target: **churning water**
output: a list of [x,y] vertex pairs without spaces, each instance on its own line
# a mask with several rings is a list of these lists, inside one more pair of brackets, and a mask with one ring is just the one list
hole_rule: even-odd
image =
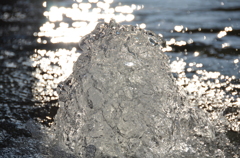
[[[166,1],[160,0],[66,0],[33,1],[27,0],[11,0],[4,2],[0,2],[0,106],[0,121],[12,123],[14,129],[21,129],[23,123],[32,118],[46,125],[51,124],[58,108],[58,96],[56,92],[57,84],[71,75],[73,64],[81,53],[77,43],[83,36],[91,32],[99,21],[104,21],[108,22],[113,19],[122,24],[137,25],[141,28],[153,31],[166,39],[166,46],[164,50],[170,59],[170,66],[179,86],[185,90],[192,104],[205,110],[217,126],[226,125],[227,133],[232,141],[239,137],[240,125],[240,55],[240,1],[224,0],[203,1],[181,0],[170,0]],[[8,146],[7,137],[0,140],[2,147]],[[0,128],[4,130],[11,136],[17,134],[9,132],[6,127],[2,126]],[[219,114],[227,119],[227,123],[219,119]]]

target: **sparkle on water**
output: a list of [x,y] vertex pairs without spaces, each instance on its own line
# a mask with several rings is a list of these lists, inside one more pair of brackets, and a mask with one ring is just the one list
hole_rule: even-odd
[[[43,4],[44,7],[49,7],[50,9],[42,14],[49,20],[39,28],[41,32],[35,32],[34,35],[38,37],[38,42],[43,44],[52,43],[76,43],[80,41],[81,37],[91,32],[99,21],[109,22],[111,18],[114,19],[118,22],[133,21],[135,17],[133,12],[144,8],[144,6],[135,4],[127,5],[119,5],[115,7],[111,7],[114,0],[106,0],[102,1],[98,0],[89,0],[88,3],[83,3],[82,0],[75,0],[71,7],[67,7],[47,6],[46,0]],[[240,95],[233,89],[240,89],[240,84],[232,84],[231,80],[235,80],[235,76],[225,76],[220,73],[222,72],[209,72],[203,69],[204,65],[203,63],[187,63],[185,59],[180,59],[178,58],[170,63],[171,71],[178,74],[177,80],[177,84],[185,90],[192,103],[204,109],[209,112],[217,108],[216,111],[221,112],[223,107],[240,107],[240,99],[233,96]],[[30,61],[33,67],[36,67],[36,71],[32,75],[38,79],[33,89],[34,97],[36,101],[48,101],[57,99],[56,87],[59,82],[64,80],[71,74],[73,65],[80,54],[75,47],[70,50],[60,49],[55,51],[35,50],[35,54],[31,56]],[[174,38],[172,38],[166,42],[166,47],[162,49],[165,52],[173,51],[171,45],[182,46],[193,43],[193,39],[189,39],[188,41],[178,41]],[[227,26],[216,35],[218,39],[222,38],[228,34],[226,33],[233,31],[233,27]],[[239,126],[240,122],[232,116],[225,116],[230,120],[234,120],[231,128],[232,130],[239,131]],[[189,29],[181,25],[177,25],[171,29],[182,34]],[[190,78],[186,77],[186,73],[194,72],[192,70],[196,70],[195,74]],[[194,57],[198,57],[200,54],[199,50],[192,53]],[[137,25],[141,28],[147,28],[146,24],[142,23]],[[232,64],[239,64],[239,58],[233,60]],[[9,67],[15,67],[14,63],[5,63]],[[222,48],[229,47],[229,43],[222,44]],[[128,62],[125,66],[134,66],[134,63]],[[218,117],[213,116],[219,113],[211,113],[213,119]],[[50,41],[46,41],[43,37],[47,37],[51,39]],[[65,18],[69,18],[74,22],[70,23]],[[206,40],[207,36],[204,36],[204,40]],[[200,27],[197,31],[201,31]]]
[[[38,43],[47,44],[47,41],[42,39],[44,37],[49,37],[51,43],[78,43],[82,37],[91,32],[95,27],[99,20],[104,20],[102,21],[108,22],[112,19],[114,19],[118,22],[128,21],[132,21],[134,19],[134,15],[132,14],[134,10],[140,10],[143,6],[133,4],[130,6],[124,5],[120,5],[115,7],[110,7],[110,4],[113,3],[113,0],[106,0],[102,1],[94,0],[89,0],[89,3],[84,3],[80,0],[76,0],[70,8],[63,7],[51,6],[49,10],[44,12],[43,14],[49,20],[39,28],[40,32],[35,32],[34,35],[38,37]],[[74,63],[77,59],[80,54],[75,47],[71,50],[61,49],[54,51],[39,50],[35,50],[35,54],[30,57],[30,62],[34,68],[36,66],[36,71],[32,75],[39,80],[35,84],[33,91],[35,101],[40,101],[44,102],[52,100],[58,99],[56,91],[57,84],[61,81],[65,80],[72,72],[72,68]],[[73,21],[71,24],[65,21],[63,17],[69,18]],[[46,1],[42,3],[44,7],[47,7],[47,3]],[[140,28],[146,27],[144,23],[140,24]],[[125,65],[131,66],[134,64],[128,63]],[[14,65],[10,63],[7,65],[13,67]],[[95,7],[92,6],[96,3]]]
[[[89,0],[89,3],[83,3],[79,0],[74,3],[69,8],[63,7],[51,6],[49,11],[46,11],[43,13],[49,20],[40,27],[40,32],[33,34],[39,37],[38,42],[46,44],[46,40],[45,42],[41,40],[41,37],[51,37],[51,43],[57,43],[62,42],[66,43],[75,42],[79,42],[80,38],[89,33],[94,29],[98,21],[101,20],[108,22],[112,19],[115,19],[116,22],[132,21],[134,19],[134,15],[132,14],[134,10],[140,10],[143,6],[132,4],[131,6],[125,5],[120,5],[115,7],[111,7],[110,3],[113,3],[113,0],[106,0],[102,1],[94,0]],[[71,24],[64,22],[64,17],[70,18],[74,22]],[[47,7],[47,3],[45,1],[42,6]],[[140,27],[143,28],[145,27],[145,24],[141,24]],[[56,22],[60,22],[58,27],[56,26]]]
[[58,96],[56,90],[58,83],[66,79],[72,72],[72,68],[74,63],[77,59],[80,54],[76,53],[76,49],[75,47],[71,49],[73,50],[60,49],[56,51],[36,50],[35,49],[35,54],[30,58],[32,62],[31,62],[33,67],[36,67],[36,69],[32,74],[37,80],[37,81],[33,87],[37,87],[33,89],[34,101],[40,101],[44,102],[58,99]]

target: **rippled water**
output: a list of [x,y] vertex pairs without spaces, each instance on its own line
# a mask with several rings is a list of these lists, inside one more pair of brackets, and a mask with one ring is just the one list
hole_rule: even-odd
[[[47,125],[51,123],[58,107],[56,88],[58,83],[66,78],[72,71],[73,64],[77,59],[81,52],[78,46],[78,41],[95,27],[98,21],[108,21],[112,18],[121,23],[135,25],[155,32],[166,39],[167,47],[164,49],[169,57],[172,71],[177,80],[178,85],[185,89],[187,94],[193,105],[201,107],[209,113],[212,120],[220,118],[217,115],[224,115],[229,121],[228,129],[233,135],[240,131],[239,127],[240,121],[240,101],[239,97],[240,89],[240,16],[240,1],[224,0],[204,1],[181,0],[183,1],[171,0],[166,1],[160,0],[150,0],[146,1],[140,0],[106,0],[102,1],[94,0],[85,1],[79,0],[66,0],[36,1],[24,0],[11,0],[4,2],[0,2],[0,108],[1,106],[0,118],[1,122],[8,121],[21,124],[31,118],[33,118]],[[215,120],[217,125],[221,125],[221,120]]]

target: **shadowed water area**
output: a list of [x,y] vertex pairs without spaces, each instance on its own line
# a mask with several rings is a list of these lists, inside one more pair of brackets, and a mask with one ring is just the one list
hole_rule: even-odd
[[[166,40],[166,46],[162,49],[168,57],[171,71],[176,80],[176,89],[180,89],[190,103],[187,109],[196,108],[201,119],[206,117],[209,123],[199,121],[206,125],[210,124],[210,133],[214,133],[216,138],[222,138],[217,141],[211,135],[208,143],[212,145],[209,149],[204,149],[206,155],[213,156],[233,156],[238,157],[237,149],[239,148],[239,91],[240,87],[239,48],[240,25],[239,20],[240,9],[239,1],[203,1],[199,2],[187,1],[124,1],[34,1],[17,1],[11,0],[0,4],[1,15],[0,20],[0,104],[0,135],[0,156],[5,157],[11,157],[15,155],[25,157],[47,157],[55,155],[72,156],[74,146],[63,141],[68,148],[60,147],[58,142],[47,141],[54,138],[55,133],[61,132],[59,124],[55,125],[59,131],[54,133],[50,127],[55,123],[54,118],[59,107],[58,96],[56,89],[58,84],[66,79],[72,72],[73,65],[77,60],[83,49],[79,48],[78,43],[81,38],[92,31],[99,21],[108,21],[112,18],[121,24],[130,25],[138,25],[138,27],[153,31]],[[167,155],[161,147],[155,145],[161,138],[151,138],[154,148],[150,148],[155,151],[159,148],[162,155]],[[96,147],[99,152],[98,146],[88,146],[90,140],[86,139],[86,148],[82,152],[90,151],[94,153]],[[183,145],[179,139],[177,147],[184,147],[180,150],[189,152],[191,148]],[[157,39],[153,36],[147,40],[155,47]],[[126,96],[133,97],[130,90],[126,90]],[[197,143],[199,139],[195,138],[189,144]],[[133,63],[127,62],[125,66],[131,67]],[[33,120],[42,124],[36,126]],[[170,151],[168,157],[175,156]],[[89,104],[90,108],[94,109],[94,105]],[[125,131],[130,129],[122,126]],[[69,140],[75,139],[74,134]],[[172,146],[173,140],[167,145]],[[132,144],[137,143],[133,138]],[[85,71],[76,70],[80,73]],[[156,72],[159,76],[164,75]],[[175,152],[178,156],[182,154]],[[146,88],[142,88],[143,93]],[[90,95],[95,95],[94,91]],[[59,119],[61,115],[55,118]]]

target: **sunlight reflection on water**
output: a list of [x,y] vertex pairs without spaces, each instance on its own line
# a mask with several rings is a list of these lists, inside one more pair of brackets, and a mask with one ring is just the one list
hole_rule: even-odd
[[[119,5],[115,7],[111,7],[111,3],[113,3],[113,0],[107,0],[101,1],[95,0],[91,0],[87,3],[84,3],[80,0],[78,0],[74,2],[73,1],[71,7],[58,6],[47,6],[47,2],[43,2],[43,7],[47,7],[51,8],[43,13],[43,14],[48,20],[39,28],[40,32],[35,32],[34,35],[38,37],[37,41],[38,43],[47,44],[48,42],[45,38],[50,38],[49,42],[54,44],[55,43],[78,43],[82,37],[91,32],[99,21],[103,21],[108,22],[112,19],[114,19],[118,22],[131,21],[134,19],[133,11],[142,9],[145,6],[141,5],[137,5],[133,4],[129,6],[127,5]],[[35,50],[35,54],[30,57],[31,61],[33,67],[36,67],[36,71],[31,74],[38,79],[33,89],[34,101],[46,102],[52,100],[58,99],[58,96],[55,90],[59,82],[65,80],[72,72],[73,64],[77,59],[80,54],[75,47],[70,50],[64,49],[57,49],[54,51],[41,50],[37,49]],[[142,28],[146,27],[145,23],[140,25],[141,29]]]
[[[174,50],[173,46],[185,46],[195,42],[199,39],[199,35],[195,40],[192,36],[186,40],[178,40],[175,36],[166,41],[167,46],[162,50],[170,56],[171,60],[170,65],[172,72],[177,74],[177,84],[185,90],[192,103],[210,112],[215,108],[215,113],[211,113],[213,120],[219,118],[214,116],[220,113],[228,107],[240,106],[240,100],[236,89],[240,89],[240,85],[231,83],[237,77],[233,76],[224,75],[217,71],[209,71],[205,70],[207,65],[203,62],[189,62],[188,60],[192,58],[204,60],[204,58],[201,51],[197,51],[190,52],[186,49],[183,51],[184,57],[176,57],[176,55],[170,55]],[[82,37],[91,32],[99,21],[109,22],[111,18],[114,19],[118,22],[129,22],[135,20],[135,11],[144,9],[144,5],[133,4],[129,5],[123,5],[119,3],[114,7],[112,7],[113,0],[106,0],[102,1],[96,0],[89,0],[88,3],[78,0],[71,3],[71,7],[57,6],[48,6],[47,2],[43,2],[43,6],[49,9],[43,13],[48,20],[39,28],[40,32],[35,32],[34,35],[38,37],[37,43],[47,44],[49,42],[53,44],[60,43],[78,43]],[[58,49],[49,51],[45,50],[36,49],[35,54],[31,56],[32,66],[37,68],[33,74],[38,80],[33,88],[34,100],[44,102],[58,99],[56,91],[57,84],[67,78],[72,72],[72,68],[80,53],[75,46],[72,50],[62,49]],[[176,25],[172,28],[171,33],[187,33],[192,34],[191,30],[183,25]],[[219,39],[227,36],[229,32],[233,31],[232,26],[227,26],[220,31],[213,37]],[[236,68],[236,74],[238,74],[239,68],[237,69],[239,62],[238,57],[228,63]],[[235,117],[235,126],[230,128],[238,132],[240,123]],[[142,21],[137,25],[141,28],[148,28],[147,24]],[[221,48],[225,48],[231,46],[231,44],[227,42],[221,44]],[[206,41],[212,38],[204,34],[203,39],[201,36],[201,40]],[[203,28],[198,28],[197,31],[201,32]],[[187,75],[193,73],[192,77],[188,77]],[[129,66],[133,66],[131,64],[127,63]],[[157,26],[161,26],[160,22]],[[45,40],[46,36],[49,40]]]
[[36,69],[32,74],[37,80],[37,81],[34,86],[35,87],[36,87],[33,91],[34,96],[35,100],[33,101],[44,101],[44,102],[58,99],[58,96],[55,90],[59,82],[60,82],[66,79],[72,72],[72,68],[74,63],[77,59],[80,54],[76,53],[76,49],[75,47],[71,49],[73,50],[59,49],[57,51],[35,50],[36,54],[33,55],[30,59],[33,61],[32,64],[33,67],[36,67]]
[[[110,4],[113,3],[113,0],[106,0],[103,2],[95,0],[90,0],[89,3],[81,3],[81,1],[73,3],[71,8],[63,7],[51,6],[49,11],[45,11],[43,14],[47,17],[48,21],[40,27],[40,32],[36,33],[38,37],[51,37],[51,43],[57,43],[62,42],[67,43],[74,42],[79,42],[80,38],[89,33],[94,29],[97,23],[101,20],[108,22],[112,19],[116,19],[116,22],[131,21],[134,19],[134,15],[132,14],[134,10],[140,10],[143,6],[132,4],[131,6],[125,5],[121,6],[111,7]],[[66,19],[69,18],[72,22],[70,24],[64,21],[70,21]],[[47,7],[47,3],[45,1],[42,6]],[[58,26],[54,23],[60,22]],[[40,44],[43,40],[38,40]],[[94,6],[91,4],[96,4]]]

